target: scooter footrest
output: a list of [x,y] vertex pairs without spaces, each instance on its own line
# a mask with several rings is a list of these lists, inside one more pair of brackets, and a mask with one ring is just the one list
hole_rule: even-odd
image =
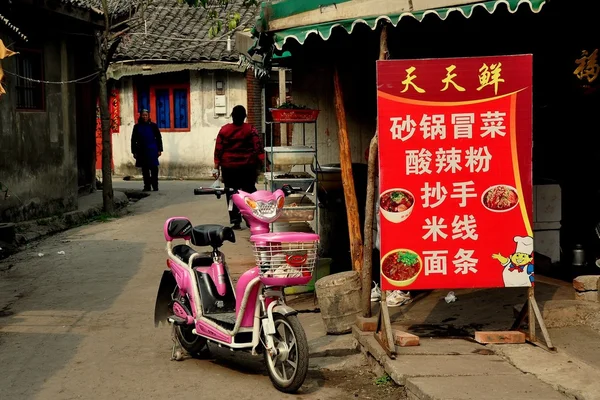
[[169,322],[174,324],[177,325],[185,325],[187,321],[184,319],[180,317],[173,315],[168,318],[168,320]]

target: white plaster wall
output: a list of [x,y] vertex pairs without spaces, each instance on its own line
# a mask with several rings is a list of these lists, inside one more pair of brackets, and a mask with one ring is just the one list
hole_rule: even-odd
[[[161,165],[159,171],[160,175],[164,177],[185,178],[205,178],[210,175],[213,165],[213,159],[215,140],[221,126],[231,121],[229,114],[234,106],[240,104],[247,107],[246,85],[245,76],[241,73],[222,71],[190,71],[190,88],[191,132],[174,132],[162,131],[164,152],[160,160]],[[124,78],[121,82],[121,125],[119,134],[113,134],[113,156],[116,175],[140,175],[141,171],[134,167],[134,161],[130,149],[131,133],[139,115],[134,111],[133,82],[131,78]],[[225,92],[227,99],[227,114],[221,116],[215,115],[214,105],[215,101],[215,74],[220,74],[225,83]]]

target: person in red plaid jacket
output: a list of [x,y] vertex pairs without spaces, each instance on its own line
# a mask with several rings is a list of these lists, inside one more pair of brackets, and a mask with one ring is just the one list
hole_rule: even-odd
[[[214,155],[214,166],[213,175],[215,179],[221,177],[225,187],[252,193],[256,191],[255,185],[259,172],[263,167],[265,159],[264,149],[257,131],[255,127],[245,122],[247,115],[246,110],[242,105],[238,105],[233,108],[231,115],[233,122],[223,126],[217,136]],[[237,230],[241,229],[242,218],[238,208],[233,203],[229,210],[230,221],[232,228]],[[232,195],[226,190],[228,208]]]

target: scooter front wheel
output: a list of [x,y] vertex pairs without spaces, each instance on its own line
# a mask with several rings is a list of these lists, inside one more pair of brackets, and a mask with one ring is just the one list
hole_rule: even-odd
[[273,337],[274,345],[273,351],[265,350],[264,355],[265,361],[271,381],[277,390],[286,393],[295,393],[303,384],[307,374],[309,361],[309,354],[308,345],[305,333],[301,325],[296,316],[284,316],[280,314],[274,314],[274,321],[276,333]]

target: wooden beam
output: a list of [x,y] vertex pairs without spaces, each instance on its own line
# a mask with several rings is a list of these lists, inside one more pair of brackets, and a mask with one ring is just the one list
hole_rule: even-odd
[[378,218],[374,214],[375,188],[376,172],[378,167],[377,162],[378,137],[377,130],[370,143],[368,163],[367,187],[365,213],[364,236],[363,261],[362,274],[362,291],[361,296],[363,312],[363,317],[371,317],[371,287],[373,262],[372,257],[374,237],[373,239],[373,232],[374,218]]
[[276,31],[296,27],[349,19],[363,18],[367,16],[394,14],[411,11],[410,0],[404,0],[390,1],[388,0],[353,0],[312,10],[287,17],[270,21],[268,27],[269,31]]
[[350,246],[353,269],[360,273],[362,269],[363,255],[363,245],[360,227],[359,213],[352,169],[352,160],[348,135],[345,108],[344,109],[343,94],[338,69],[336,65],[334,75],[335,107],[338,125],[338,135],[342,181],[344,193],[350,240]]
[[418,11],[422,11],[430,9],[459,6],[474,2],[470,0],[398,0],[394,1],[384,0],[353,0],[342,3],[318,8],[313,10],[273,20],[268,22],[268,31],[276,31],[309,25],[352,19],[395,15],[407,12]]

